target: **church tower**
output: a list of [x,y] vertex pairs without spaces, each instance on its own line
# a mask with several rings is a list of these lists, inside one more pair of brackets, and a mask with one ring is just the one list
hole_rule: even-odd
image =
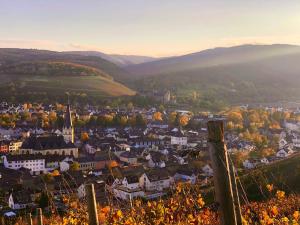
[[64,125],[62,131],[63,136],[66,143],[70,143],[68,142],[74,143],[74,126],[73,128],[71,113],[70,104],[68,103],[66,112],[64,118]]

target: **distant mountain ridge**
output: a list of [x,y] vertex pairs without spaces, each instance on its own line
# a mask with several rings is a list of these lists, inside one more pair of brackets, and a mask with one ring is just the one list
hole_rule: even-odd
[[275,44],[273,45],[245,45],[230,47],[222,47],[211,49],[209,49],[194,53],[180,56],[173,57],[135,65],[130,65],[124,68],[132,74],[137,76],[141,76],[158,74],[175,72],[193,69],[216,66],[222,65],[235,64],[245,62],[253,61],[275,56],[280,55],[290,54],[300,52],[300,46],[279,44]]
[[136,88],[141,91],[145,92],[155,90],[171,90],[179,97],[186,98],[196,92],[201,106],[217,100],[231,104],[255,103],[266,102],[287,101],[291,100],[296,101],[300,100],[300,47],[292,45],[244,45],[235,47],[211,49],[188,55],[170,58],[143,64],[128,66],[126,68],[136,80]]
[[64,52],[66,53],[83,55],[88,56],[97,56],[107,60],[119,66],[124,67],[129,65],[133,65],[138,64],[145,63],[157,60],[159,59],[157,58],[147,56],[131,55],[110,54],[106,54],[101,52],[95,51],[71,51],[69,52]]

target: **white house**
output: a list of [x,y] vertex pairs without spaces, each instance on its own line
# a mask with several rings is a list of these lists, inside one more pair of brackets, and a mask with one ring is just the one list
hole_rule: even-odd
[[255,163],[252,161],[247,159],[247,161],[246,159],[243,163],[244,168],[248,169],[252,169],[256,167],[256,163]]
[[288,144],[286,140],[283,138],[282,137],[279,141],[279,149],[283,148],[284,147]]
[[144,197],[145,195],[145,193],[140,186],[139,179],[139,177],[137,176],[127,176],[122,179],[123,180],[117,179],[115,180],[112,186],[112,192],[115,197],[124,200],[130,200],[137,197]]
[[148,171],[143,174],[139,179],[140,187],[144,188],[147,191],[161,191],[170,187],[174,182],[174,181],[173,177],[169,176],[169,175],[166,170],[160,169],[156,169],[154,170]]
[[136,153],[135,153],[132,151],[126,151],[122,152],[119,156],[120,161],[125,162],[129,164],[136,164],[137,162],[137,157]]
[[209,166],[211,165],[206,164],[203,168],[202,166],[202,171],[204,172],[205,176],[211,177],[212,175],[213,177],[213,169]]
[[16,210],[24,209],[29,206],[33,205],[33,203],[30,198],[30,195],[24,194],[20,194],[12,192],[9,196],[8,201],[8,205],[11,209]]
[[97,149],[92,146],[88,144],[85,144],[84,147],[85,151],[90,154],[92,154],[96,153]]
[[179,170],[174,176],[174,180],[177,181],[187,181],[191,183],[191,184],[195,184],[196,182],[197,176],[192,171],[184,170]]
[[297,135],[295,135],[293,139],[292,138],[293,147],[298,148],[300,148],[300,137]]
[[300,129],[299,123],[287,122],[285,122],[284,125],[287,130],[292,131],[299,131]]
[[177,136],[171,136],[171,145],[187,145],[187,137],[185,136],[177,135],[179,136],[175,135]]
[[61,172],[68,171],[70,169],[70,165],[69,162],[65,161],[61,161],[63,162],[59,162],[59,167]]
[[294,153],[294,151],[290,149],[285,149],[287,150],[284,149],[280,149],[282,150],[279,150],[276,154],[277,157],[281,158],[285,158]]
[[130,200],[134,198],[140,197],[144,197],[145,196],[145,192],[140,188],[139,187],[137,188],[131,189],[121,185],[122,186],[117,186],[113,188],[113,193],[115,197],[124,200]]
[[126,176],[126,178],[125,176],[121,182],[121,185],[129,189],[136,189],[140,187],[139,178],[138,176]]
[[52,155],[51,155],[46,155],[42,157],[45,159],[45,168],[48,172],[52,172],[54,170],[58,169],[61,171],[65,171],[69,169],[69,165],[68,162],[73,162],[73,157],[71,156]]
[[[154,157],[149,154],[150,156],[149,160],[148,161],[148,167],[153,168],[155,167],[162,168],[166,167],[165,161],[160,157],[156,157],[156,156]],[[147,160],[147,157],[146,158]]]
[[[86,195],[85,183],[81,183],[77,189],[77,195],[79,199],[81,199],[87,196]],[[94,184],[96,199],[98,194],[99,189],[101,189],[105,187],[105,182],[102,180],[96,180],[93,182]]]
[[39,154],[40,155],[30,155],[26,154],[24,155],[12,155],[2,156],[4,167],[12,169],[17,170],[23,167],[24,168],[30,169],[30,173],[33,175],[37,175],[46,172],[45,164],[45,160],[43,156]]
[[264,164],[269,164],[269,160],[265,157],[261,159],[260,158],[260,162]]

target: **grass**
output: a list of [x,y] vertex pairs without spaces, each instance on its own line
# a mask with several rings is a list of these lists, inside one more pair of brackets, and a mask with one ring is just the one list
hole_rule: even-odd
[[95,96],[113,96],[134,95],[135,92],[123,85],[110,79],[106,79],[105,77],[97,76],[46,76],[12,75],[8,77],[5,75],[0,75],[1,82],[0,86],[5,89],[9,84],[13,82],[16,92],[20,92],[24,93],[29,92],[54,93],[58,95],[63,94],[67,91],[70,92],[84,93],[88,95]]

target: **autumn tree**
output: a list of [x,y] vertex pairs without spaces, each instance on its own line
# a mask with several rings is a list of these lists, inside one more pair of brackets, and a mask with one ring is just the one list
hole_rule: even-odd
[[134,106],[132,102],[129,102],[127,105],[127,109],[130,110],[131,110],[135,107]]
[[153,120],[158,121],[162,121],[163,120],[162,115],[162,113],[160,112],[155,112],[153,115]]
[[274,149],[270,148],[263,148],[260,153],[261,155],[261,157],[266,157],[274,155],[275,153]]
[[137,114],[136,117],[136,125],[142,127],[146,126],[146,122],[144,118],[141,114]]
[[57,116],[56,112],[52,111],[49,113],[48,120],[49,118],[49,122],[53,128],[55,125],[57,120]]
[[170,124],[174,124],[176,120],[177,116],[177,112],[171,112],[168,117],[169,117],[169,122]]
[[189,121],[189,117],[186,115],[181,115],[179,118],[179,125],[182,126],[186,126],[187,125]]
[[72,162],[74,163],[70,164],[70,170],[73,171],[78,171],[80,168],[80,164],[77,162]]
[[238,151],[232,154],[231,155],[232,160],[235,166],[237,167],[241,167],[242,163],[249,157],[249,155],[247,151],[240,150],[242,151]]
[[89,136],[87,132],[82,132],[81,135],[81,141],[84,142],[85,142],[89,140]]
[[230,130],[234,129],[234,125],[232,121],[228,121],[226,124],[226,128],[229,130]]
[[58,176],[60,175],[60,172],[57,170],[55,170],[52,172],[52,176],[55,176],[53,177]]
[[228,120],[233,122],[234,123],[239,124],[237,123],[242,123],[243,121],[243,117],[241,113],[242,112],[235,111],[233,111],[229,113],[228,116]]

